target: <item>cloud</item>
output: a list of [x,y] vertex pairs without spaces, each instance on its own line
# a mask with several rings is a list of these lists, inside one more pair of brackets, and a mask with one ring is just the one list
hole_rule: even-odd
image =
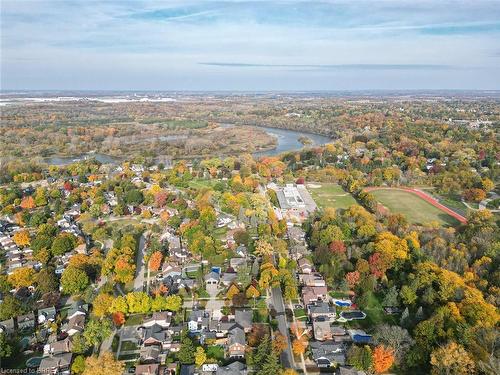
[[497,1],[464,2],[432,0],[387,2],[359,1],[325,1],[315,2],[295,0],[270,1],[194,0],[148,1],[109,0],[105,1],[18,0],[2,2],[1,23],[1,88],[34,87],[60,85],[68,88],[95,85],[99,88],[168,85],[191,87],[196,84],[207,85],[203,89],[237,85],[242,89],[254,85],[286,87],[291,80],[307,89],[312,76],[319,77],[315,86],[341,84],[391,85],[407,89],[428,82],[450,87],[460,84],[481,87],[499,86],[498,50],[500,34],[500,8]]
[[210,62],[201,62],[200,65],[224,67],[243,68],[300,68],[298,69],[306,68],[322,70],[432,70],[455,69],[458,68],[450,65],[428,64],[332,64],[328,65],[318,64],[267,64],[245,63]]

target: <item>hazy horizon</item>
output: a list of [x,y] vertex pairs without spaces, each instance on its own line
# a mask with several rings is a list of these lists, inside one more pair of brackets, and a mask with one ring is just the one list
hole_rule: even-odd
[[1,74],[0,87],[1,91],[104,91],[265,92],[413,91],[490,91],[500,89],[500,7],[498,1],[396,1],[373,2],[369,1],[221,1],[19,1],[1,1]]

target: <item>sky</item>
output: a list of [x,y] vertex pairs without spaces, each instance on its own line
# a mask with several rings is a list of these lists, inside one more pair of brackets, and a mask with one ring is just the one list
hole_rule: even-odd
[[82,0],[48,1],[1,0],[0,89],[5,90],[183,90],[278,91],[320,91],[381,89],[388,90],[463,89],[493,90],[500,89],[500,0],[492,1],[473,0],[467,1],[426,0],[372,1],[209,1],[174,0],[170,1],[104,1]]

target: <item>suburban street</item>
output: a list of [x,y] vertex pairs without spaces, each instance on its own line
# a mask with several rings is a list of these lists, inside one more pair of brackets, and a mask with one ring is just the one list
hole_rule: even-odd
[[273,305],[277,313],[278,328],[281,334],[286,338],[288,346],[286,350],[282,352],[280,356],[280,360],[282,364],[285,368],[295,368],[293,357],[291,349],[291,344],[288,326],[286,320],[285,307],[283,299],[282,292],[280,287],[275,287],[271,289],[271,296]]
[[149,234],[149,232],[144,232],[141,236],[139,242],[139,247],[137,252],[136,261],[136,274],[134,280],[134,291],[143,291],[144,279],[144,275],[146,268],[144,261],[144,253],[146,242],[146,238]]

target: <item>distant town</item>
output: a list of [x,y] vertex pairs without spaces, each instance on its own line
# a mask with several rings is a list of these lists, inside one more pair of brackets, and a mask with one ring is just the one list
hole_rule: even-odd
[[[57,374],[285,374],[333,373],[342,375],[448,373],[459,374],[485,373],[495,364],[498,335],[498,240],[499,100],[397,98],[358,99],[321,96],[311,99],[291,96],[287,98],[261,98],[261,122],[251,124],[250,101],[245,97],[207,99],[201,104],[194,99],[175,105],[187,106],[182,118],[168,119],[174,101],[111,103],[95,100],[39,101],[10,98],[2,111],[0,198],[0,369]],[[199,129],[225,137],[228,122],[245,149],[247,134],[261,134],[267,145],[236,152],[198,148],[188,143],[191,136],[204,138]],[[120,110],[149,112],[152,108],[162,115],[154,120],[108,122]],[[218,111],[227,106],[223,118],[202,119],[196,115],[213,106]],[[461,366],[464,372],[445,372],[449,366]],[[93,107],[103,110],[87,122]],[[140,138],[145,125],[155,132]],[[67,118],[79,107],[78,118]],[[77,142],[60,141],[76,136]],[[177,151],[169,155],[170,142]]]

